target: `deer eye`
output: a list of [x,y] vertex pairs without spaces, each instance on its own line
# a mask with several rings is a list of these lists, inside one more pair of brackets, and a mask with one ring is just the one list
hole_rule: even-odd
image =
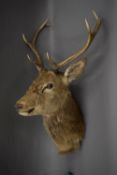
[[51,89],[53,88],[53,84],[51,83],[49,83],[46,87],[46,88]]
[[49,83],[42,89],[42,93],[47,89],[52,89],[54,87],[53,83]]

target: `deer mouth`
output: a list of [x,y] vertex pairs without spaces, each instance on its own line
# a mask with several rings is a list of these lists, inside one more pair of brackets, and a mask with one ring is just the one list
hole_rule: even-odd
[[33,112],[35,108],[31,108],[25,111],[21,110],[20,110],[17,112],[21,115],[24,116],[31,116],[31,115]]
[[33,112],[34,110],[34,108],[32,108],[27,111],[29,114]]

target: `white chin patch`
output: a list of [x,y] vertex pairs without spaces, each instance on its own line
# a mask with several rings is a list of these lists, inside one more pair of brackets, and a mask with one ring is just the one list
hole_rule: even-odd
[[23,116],[29,116],[29,114],[27,112],[19,111],[19,114]]

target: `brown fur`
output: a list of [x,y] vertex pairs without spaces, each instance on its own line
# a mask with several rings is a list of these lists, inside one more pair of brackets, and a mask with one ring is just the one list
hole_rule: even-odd
[[[27,116],[43,115],[43,122],[46,129],[49,134],[53,139],[58,148],[60,153],[65,153],[73,151],[80,148],[80,144],[84,137],[85,131],[85,126],[83,118],[81,114],[78,106],[75,102],[69,89],[69,85],[73,80],[78,79],[84,70],[86,63],[86,59],[83,59],[71,65],[66,69],[64,73],[58,71],[53,71],[59,69],[69,63],[70,63],[85,52],[89,47],[94,39],[101,25],[101,21],[95,11],[92,11],[94,17],[96,21],[96,26],[92,30],[86,18],[85,20],[86,28],[88,32],[88,37],[86,42],[84,46],[77,52],[71,56],[57,64],[47,53],[47,57],[50,62],[54,68],[54,70],[49,70],[45,69],[44,64],[38,51],[36,45],[37,38],[41,31],[48,26],[48,20],[46,19],[34,34],[32,41],[28,41],[25,35],[22,36],[25,43],[32,51],[36,57],[35,61],[31,61],[36,65],[37,70],[39,71],[39,75],[37,77],[33,82],[23,97],[17,101],[16,106],[20,115]],[[30,60],[29,54],[28,56],[29,60]]]
[[[85,128],[84,122],[80,112],[79,108],[74,101],[68,86],[67,79],[64,75],[60,73],[56,73],[51,71],[45,70],[35,79],[24,96],[20,99],[17,101],[17,105],[19,104],[23,104],[23,108],[18,111],[20,115],[28,116],[37,115],[41,114],[43,117],[43,122],[46,129],[50,136],[52,137],[58,148],[60,153],[66,153],[75,150],[75,149],[80,147],[80,142],[83,140]],[[53,83],[53,89],[51,90],[46,89],[42,94],[43,87],[47,85],[45,84],[51,83],[49,82]],[[28,111],[33,108],[35,109],[32,112],[28,112]]]

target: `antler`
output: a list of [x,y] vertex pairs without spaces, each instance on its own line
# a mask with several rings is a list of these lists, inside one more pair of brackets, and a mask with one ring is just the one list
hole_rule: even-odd
[[91,28],[86,18],[85,21],[86,28],[88,32],[88,38],[85,44],[79,51],[67,58],[61,62],[57,64],[56,65],[57,69],[61,68],[62,67],[76,59],[78,57],[82,55],[90,46],[98,31],[101,25],[101,20],[98,16],[95,11],[92,11],[93,15],[96,20],[96,24],[94,30],[91,30]]
[[[35,61],[32,61],[36,66],[39,71],[40,69],[44,68],[44,65],[41,59],[41,57],[36,47],[36,43],[38,36],[43,29],[48,26],[47,21],[48,23],[48,19],[47,18],[37,30],[34,34],[32,41],[30,43],[24,34],[22,36],[23,40],[25,43],[32,51],[36,57]],[[31,60],[28,54],[27,56],[29,60]]]

